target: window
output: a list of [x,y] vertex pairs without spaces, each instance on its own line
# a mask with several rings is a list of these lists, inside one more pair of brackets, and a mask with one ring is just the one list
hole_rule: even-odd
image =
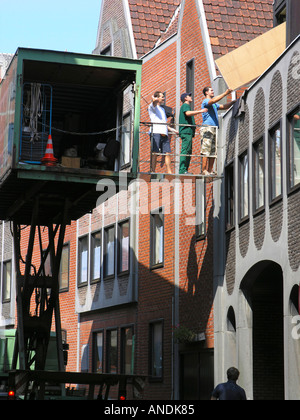
[[123,374],[127,374],[129,375],[134,373],[134,350],[135,340],[134,331],[133,327],[125,327],[121,329],[121,373]]
[[256,211],[261,208],[265,205],[265,195],[264,191],[265,191],[264,187],[265,183],[265,169],[264,146],[264,142],[262,138],[254,144],[253,148],[254,152],[253,157],[253,162],[254,184],[254,210]]
[[282,166],[281,159],[281,127],[278,123],[269,133],[270,155],[270,195],[271,201],[280,196],[282,192],[282,169],[281,164]]
[[226,192],[226,228],[229,229],[234,226],[234,217],[235,219],[234,212],[234,166],[235,165],[231,164],[226,168],[225,172]]
[[92,357],[93,363],[93,372],[98,373],[103,373],[103,361],[104,335],[102,330],[101,332],[97,332],[93,334],[93,359]]
[[118,334],[116,329],[112,329],[114,330],[107,330],[107,336],[106,367],[106,372],[108,373],[115,374],[117,373],[118,365]]
[[[44,263],[44,270],[45,276],[52,276],[51,261],[50,256],[50,252],[48,252],[46,259]],[[43,256],[45,254],[46,250],[44,250],[43,252]]]
[[88,255],[88,236],[84,236],[84,237],[79,238],[78,243],[78,285],[82,285],[87,284],[88,280],[88,260],[89,262]]
[[157,212],[151,213],[150,218],[151,224],[150,229],[151,233],[150,244],[151,249],[150,250],[150,266],[153,267],[162,266],[164,262],[164,216],[161,209]]
[[206,193],[205,182],[201,180],[197,180],[196,183],[196,237],[197,239],[201,238],[205,236],[206,230]]
[[149,338],[150,353],[149,362],[149,376],[153,379],[162,379],[163,375],[163,322],[161,321],[150,323]]
[[286,22],[286,7],[283,8],[283,9],[276,13],[275,20],[276,24],[279,25],[285,22]]
[[64,291],[68,290],[69,286],[69,258],[70,248],[69,244],[64,244],[62,251],[62,252],[59,275],[59,287],[60,291]]
[[104,277],[114,276],[115,272],[115,229],[114,225],[109,227],[105,228],[104,233]]
[[227,313],[227,331],[232,332],[236,332],[236,319],[234,310],[232,306],[230,306]]
[[288,134],[290,153],[290,188],[294,187],[300,183],[300,107],[299,107],[288,116]]
[[124,273],[128,273],[129,269],[129,265],[130,245],[130,224],[128,220],[118,224],[118,239],[119,237],[118,244],[118,272],[119,274]]
[[186,92],[188,93],[192,93],[193,103],[192,102],[191,107],[193,110],[194,98],[194,66],[195,62],[194,59],[193,59],[186,63]]
[[81,347],[81,372],[85,372],[85,373],[89,372],[89,344],[83,344]]
[[3,273],[2,292],[2,303],[9,302],[11,298],[11,285],[12,269],[12,265],[11,261],[7,261],[3,263]]
[[100,52],[100,55],[109,56],[113,55],[112,54],[112,51],[111,44],[109,45]]
[[130,164],[131,158],[131,114],[129,113],[123,116],[123,126],[121,140],[120,162],[120,164],[121,168],[122,168]]
[[248,216],[249,214],[249,170],[248,153],[244,153],[239,159],[239,179],[240,185],[239,183],[240,201],[240,220],[242,220]]
[[97,232],[92,233],[91,238],[91,282],[95,282],[100,280],[101,276],[101,244],[102,236],[101,231],[97,231]]

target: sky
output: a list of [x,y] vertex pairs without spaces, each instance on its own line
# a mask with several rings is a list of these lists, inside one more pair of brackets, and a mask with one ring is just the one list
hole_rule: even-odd
[[101,4],[101,0],[0,0],[0,53],[5,53],[14,54],[18,47],[33,48],[91,54],[95,47],[97,35]]

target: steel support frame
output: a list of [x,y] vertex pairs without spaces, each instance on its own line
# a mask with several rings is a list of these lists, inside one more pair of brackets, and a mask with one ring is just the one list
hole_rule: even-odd
[[[64,372],[64,363],[59,298],[59,271],[66,227],[68,219],[68,203],[66,199],[60,223],[53,225],[50,220],[47,226],[39,226],[39,217],[41,213],[40,198],[38,195],[34,200],[30,230],[25,261],[23,260],[21,250],[21,237],[22,227],[13,219],[13,232],[15,259],[17,309],[17,331],[12,368],[17,369],[18,360],[20,370],[45,370],[48,347],[50,339],[53,315],[54,315],[57,348],[58,366],[59,371]],[[34,244],[39,241],[40,259],[40,266],[36,267],[33,262],[37,261],[36,254],[33,259]],[[42,228],[48,228],[48,243],[45,250],[42,238]],[[50,258],[50,275],[46,275],[45,264],[48,254]],[[32,307],[35,302],[35,309],[32,315]]]
[[[87,399],[91,400],[95,399],[95,387],[99,386],[98,395],[97,399],[101,399],[108,400],[111,387],[118,385],[120,391],[126,392],[127,385],[130,384],[133,386],[135,397],[138,400],[142,398],[144,388],[146,381],[146,377],[139,375],[113,374],[86,373],[70,372],[38,371],[27,371],[17,370],[9,372],[8,385],[10,390],[12,390],[18,395],[24,395],[25,397],[31,383],[40,382],[41,388],[45,388],[47,384],[58,384],[87,385],[88,387]],[[37,400],[44,400],[45,396],[43,392],[39,392],[35,396]]]

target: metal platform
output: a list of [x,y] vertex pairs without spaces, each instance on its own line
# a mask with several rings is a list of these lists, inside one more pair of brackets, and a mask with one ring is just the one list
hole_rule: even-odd
[[[13,390],[17,395],[21,395],[26,399],[31,399],[44,400],[46,384],[67,384],[88,385],[88,391],[87,399],[91,400],[95,399],[95,386],[100,386],[99,393],[97,397],[98,400],[108,400],[110,397],[110,388],[117,385],[119,397],[122,394],[126,399],[127,387],[130,383],[133,388],[133,395],[136,400],[141,399],[146,379],[146,376],[136,375],[114,374],[97,374],[89,373],[37,371],[28,371],[16,370],[9,373],[9,390]],[[59,399],[56,395],[45,399]],[[30,384],[36,384],[34,389]]]
[[[66,198],[70,204],[68,216],[69,218],[68,223],[81,217],[85,214],[90,212],[96,207],[96,203],[101,194],[97,189],[97,181],[108,178],[114,181],[116,188],[116,192],[118,192],[119,182],[119,173],[108,171],[87,170],[66,168],[46,167],[42,170],[38,167],[27,168],[15,170],[12,169],[0,187],[0,220],[13,220],[19,224],[28,225],[31,223],[32,210],[34,199],[39,195],[41,210],[37,221],[39,225],[48,225],[50,220],[54,223],[60,223],[62,219],[62,214],[63,204]],[[128,181],[129,183],[134,177],[128,173]]]
[[[120,156],[122,138],[124,93],[126,89],[132,94],[131,163],[126,179],[128,183],[137,175],[139,147],[140,93],[142,62],[138,60],[21,48],[17,51],[0,85],[0,220],[12,221],[14,246],[17,308],[17,330],[12,367],[15,371],[18,366],[30,376],[34,370],[45,371],[53,319],[55,324],[58,370],[64,372],[64,362],[59,300],[59,272],[66,225],[94,209],[101,194],[105,193],[105,188],[97,189],[98,181],[114,181],[115,193],[119,191],[119,170],[122,164]],[[33,389],[42,398],[44,391],[41,374],[33,378]],[[23,229],[22,225],[30,225],[30,231],[27,244],[21,237]],[[48,229],[48,242],[45,249],[42,237],[42,226]],[[33,255],[35,242],[39,245],[40,256],[35,264]],[[104,144],[107,153],[103,152],[104,158],[99,156],[99,144]],[[45,262],[50,257],[50,275],[46,275]],[[21,244],[27,247],[24,259],[21,250]],[[35,301],[35,311],[30,310]]]
[[[19,47],[0,85],[0,219],[13,221],[20,224],[30,224],[33,200],[38,194],[42,210],[38,224],[59,223],[64,201],[67,197],[70,204],[69,218],[74,221],[94,209],[99,195],[96,189],[97,182],[103,178],[112,179],[118,185],[118,171],[121,165],[120,156],[113,153],[100,160],[97,147],[99,143],[107,145],[112,141],[120,145],[122,140],[122,117],[124,97],[124,91],[129,88],[132,98],[131,155],[132,159],[128,175],[129,180],[136,176],[139,150],[140,91],[142,61],[123,58],[20,48]],[[43,161],[47,138],[52,132],[54,157],[59,161],[54,167],[44,166]],[[74,155],[66,154],[72,147],[76,149],[79,167],[64,164],[63,158]]]

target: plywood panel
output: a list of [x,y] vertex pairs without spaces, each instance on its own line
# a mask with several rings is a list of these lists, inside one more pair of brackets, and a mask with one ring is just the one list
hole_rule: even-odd
[[233,51],[218,59],[216,63],[229,88],[235,90],[242,86],[246,85],[257,78],[267,70],[272,64],[284,51],[286,47],[286,23],[283,23]]

